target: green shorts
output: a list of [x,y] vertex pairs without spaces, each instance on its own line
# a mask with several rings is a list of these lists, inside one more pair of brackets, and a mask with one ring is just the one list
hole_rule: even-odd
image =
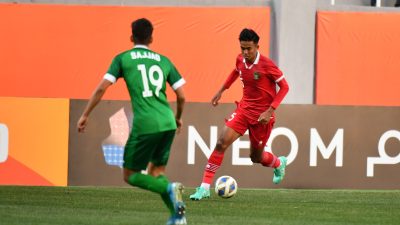
[[131,134],[129,138],[125,147],[124,156],[124,160],[123,167],[131,170],[138,171],[145,170],[147,167],[149,162],[151,162],[156,166],[163,166],[167,164],[169,158],[170,150],[175,134],[175,130],[170,130],[157,133],[150,134],[138,135]]

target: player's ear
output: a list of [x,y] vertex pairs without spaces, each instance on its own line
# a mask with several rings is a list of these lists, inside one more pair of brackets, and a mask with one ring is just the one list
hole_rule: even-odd
[[134,42],[133,39],[133,35],[130,36],[130,41],[133,42]]
[[150,45],[153,41],[153,36],[151,36],[149,42]]

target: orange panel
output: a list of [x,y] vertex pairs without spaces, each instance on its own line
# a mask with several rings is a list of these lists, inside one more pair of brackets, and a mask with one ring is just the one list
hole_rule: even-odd
[[14,185],[49,186],[53,186],[53,184],[30,168],[26,166],[9,156],[6,162],[0,163],[0,184],[4,184],[8,185],[10,184]]
[[69,111],[69,99],[8,98],[0,97],[0,123],[6,126],[8,130],[8,155],[7,160],[0,163],[0,184],[48,185],[52,184],[59,186],[67,186],[68,159]]
[[316,103],[321,105],[325,104],[330,105],[364,105],[387,106],[400,106],[400,93],[398,89],[400,86],[400,25],[400,14],[396,13],[372,13],[318,12],[317,19],[317,29],[316,96]]
[[[138,7],[94,6],[38,5],[22,4],[0,4],[0,31],[1,35],[0,50],[0,59],[2,66],[0,89],[0,96],[45,97],[87,99],[108,68],[113,57],[118,53],[133,46],[129,41],[131,21],[143,17],[149,18],[155,24],[154,43],[152,49],[171,58],[179,70],[188,82],[185,89],[189,101],[208,102],[234,67],[236,54],[240,53],[238,35],[245,26],[255,29],[261,37],[260,47],[263,54],[269,55],[269,11],[268,7],[195,8],[177,7]],[[119,83],[106,94],[105,99],[129,99],[123,81]],[[223,101],[230,102],[241,99],[241,85],[236,85],[224,96]]]

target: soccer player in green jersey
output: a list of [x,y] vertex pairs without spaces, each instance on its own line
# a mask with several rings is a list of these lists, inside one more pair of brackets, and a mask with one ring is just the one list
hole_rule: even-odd
[[[130,185],[138,187],[160,194],[164,202],[172,214],[166,224],[186,224],[185,211],[185,206],[182,200],[183,185],[179,183],[171,183],[164,174],[175,133],[182,127],[181,117],[185,100],[183,89],[185,81],[170,60],[166,57],[148,49],[153,40],[152,36],[153,26],[149,20],[143,18],[135,21],[131,24],[132,32],[131,40],[134,44],[134,48],[120,53],[114,58],[108,71],[94,92],[77,124],[78,132],[83,132],[87,125],[90,112],[94,109],[108,88],[120,78],[124,79],[130,95],[134,116],[132,130],[125,146],[123,168],[124,180]],[[167,81],[175,92],[177,99],[177,106],[175,116],[169,105],[166,96],[166,85]],[[147,168],[148,175],[140,173]]]

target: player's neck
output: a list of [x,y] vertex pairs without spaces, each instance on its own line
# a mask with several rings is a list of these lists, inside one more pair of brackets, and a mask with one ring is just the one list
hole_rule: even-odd
[[249,65],[252,65],[254,63],[255,59],[256,58],[250,60],[246,59],[245,58],[245,63]]
[[140,48],[149,49],[148,45],[142,44],[136,44],[135,43],[134,48]]
[[259,56],[260,53],[257,51],[256,56],[255,54],[254,58],[250,59],[245,59],[245,63],[250,66],[251,65],[253,65],[256,61]]

